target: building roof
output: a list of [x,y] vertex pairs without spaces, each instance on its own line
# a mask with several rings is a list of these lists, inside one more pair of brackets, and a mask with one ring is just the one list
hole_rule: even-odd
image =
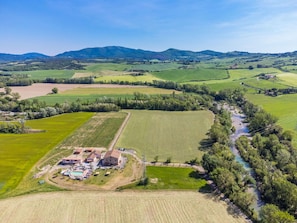
[[65,160],[80,160],[83,158],[80,156],[75,155],[71,155],[62,159]]
[[120,157],[121,153],[117,150],[110,150],[108,151],[107,151],[104,157],[105,158],[111,157],[118,158]]

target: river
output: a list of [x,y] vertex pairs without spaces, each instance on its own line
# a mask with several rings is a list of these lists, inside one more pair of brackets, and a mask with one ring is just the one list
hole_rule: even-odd
[[[249,173],[250,176],[254,178],[255,174],[253,170],[248,162],[244,161],[239,152],[236,148],[235,146],[235,142],[240,136],[244,135],[248,137],[250,136],[249,131],[247,125],[248,124],[243,121],[245,120],[245,116],[244,115],[239,113],[236,109],[232,109],[231,108],[227,109],[231,112],[231,116],[232,124],[235,128],[235,132],[230,136],[231,142],[231,146],[230,148],[232,152],[235,156],[235,160],[243,166],[245,170]],[[264,205],[264,201],[261,198],[260,192],[259,191],[256,187],[252,186],[249,188],[249,192],[253,194],[254,195],[256,199],[252,207],[258,212],[259,212],[260,208]]]

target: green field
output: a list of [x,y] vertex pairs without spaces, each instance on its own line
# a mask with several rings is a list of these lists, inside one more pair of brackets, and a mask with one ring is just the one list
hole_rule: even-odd
[[[249,83],[254,86],[256,87],[261,86],[264,88],[268,88],[272,86],[279,86],[283,87],[285,86],[281,82],[275,81],[277,82],[262,80],[258,81],[256,76],[262,73],[267,74],[273,74],[277,75],[282,73],[281,71],[275,68],[256,68],[251,70],[247,69],[230,69],[228,70],[230,78],[219,80],[212,80],[197,82],[189,82],[187,83],[194,84],[206,84],[212,89],[216,91],[223,90],[221,89],[226,89],[242,87],[241,83],[243,82],[248,84]],[[261,84],[258,83],[261,81]]]
[[34,97],[41,101],[45,101],[49,105],[54,105],[57,103],[63,103],[67,101],[69,103],[74,102],[78,100],[82,102],[86,102],[87,101],[92,102],[99,98],[133,98],[135,92],[137,92],[148,95],[171,94],[174,92],[177,94],[182,92],[177,91],[158,88],[148,87],[130,87],[108,88],[93,88],[92,88],[91,84],[89,88],[76,88],[62,92],[58,94],[52,94],[38,97]]
[[46,130],[44,132],[29,134],[0,134],[0,144],[2,145],[0,151],[1,156],[0,169],[0,195],[15,188],[20,181],[27,173],[37,161],[58,144],[66,137],[82,124],[92,117],[93,113],[74,113],[72,114],[68,114],[37,120],[27,121],[26,126],[36,129]]
[[206,134],[213,122],[214,115],[208,111],[182,112],[149,111],[145,110],[141,111],[131,110],[131,117],[118,142],[116,147],[132,148],[136,150],[139,157],[145,155],[146,161],[153,161],[155,156],[159,156],[159,161],[164,161],[169,157],[171,157],[172,162],[180,162],[184,163],[186,161],[196,157],[200,159],[203,153],[198,149],[199,143],[202,139],[206,138]]
[[95,77],[95,82],[104,82],[108,83],[112,81],[117,81],[122,82],[120,81],[127,82],[151,82],[154,80],[159,80],[161,79],[149,73],[145,73],[144,75],[138,76],[134,76],[127,74],[129,75],[108,75],[100,76],[96,78]]
[[154,63],[150,64],[144,64],[132,65],[131,69],[134,70],[143,70],[151,72],[155,71],[159,71],[168,70],[177,69],[182,66],[181,64],[173,63]]
[[47,78],[71,78],[75,72],[74,70],[35,70],[33,71],[28,71],[12,72],[15,74],[25,74],[29,75],[29,79],[36,80],[43,80]]
[[127,114],[123,112],[111,112],[107,113],[97,113],[92,117],[84,124],[79,128],[69,137],[63,141],[60,145],[60,147],[75,147],[79,146],[84,147],[103,147],[108,148],[108,147],[114,138],[118,130],[122,124]]
[[177,82],[181,83],[182,82],[194,82],[198,81],[215,80],[224,79],[228,78],[228,74],[226,70],[216,69],[211,69],[198,68],[194,69],[184,69],[168,70],[157,72],[153,72],[153,75],[158,78],[165,80]]
[[[166,89],[149,87],[120,87],[120,86],[116,88],[92,88],[92,86],[88,87],[90,88],[76,88],[64,91],[60,94],[65,95],[88,95],[92,94],[105,95],[132,95],[136,92],[138,92],[144,94],[152,95],[163,94],[170,94],[175,90],[170,90]],[[175,93],[180,93],[177,91],[175,91]]]
[[297,87],[297,74],[293,73],[280,73],[282,74],[278,74],[277,76],[280,80],[284,82],[284,84],[291,85],[289,86]]
[[293,130],[295,133],[295,144],[297,144],[297,112],[296,108],[297,102],[297,94],[282,95],[275,97],[271,97],[263,95],[249,94],[247,94],[247,99],[253,103],[260,106],[261,107],[265,110],[278,118],[278,124],[280,124],[284,129]]
[[93,63],[87,64],[87,63],[83,65],[86,65],[86,72],[91,72],[96,73],[103,70],[123,71],[129,69],[130,69],[131,65],[128,65],[124,63]]
[[150,182],[143,188],[148,189],[169,189],[173,190],[180,189],[191,189],[198,190],[202,188],[207,188],[206,180],[201,178],[197,172],[193,168],[166,167],[148,166],[146,168],[146,174]]

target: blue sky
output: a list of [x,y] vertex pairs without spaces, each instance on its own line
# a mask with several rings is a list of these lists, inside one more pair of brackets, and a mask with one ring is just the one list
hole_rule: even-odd
[[209,49],[224,52],[232,51],[265,52],[273,53],[293,51],[297,50],[297,0],[291,0],[17,0],[0,0],[0,53],[14,53],[19,54],[29,52],[38,52],[50,55],[55,55],[65,51],[82,49],[88,47],[98,47],[114,45],[147,50],[161,51],[171,48],[198,51]]

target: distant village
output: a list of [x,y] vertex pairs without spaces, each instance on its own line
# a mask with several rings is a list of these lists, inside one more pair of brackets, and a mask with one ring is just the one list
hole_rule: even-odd
[[[76,148],[71,155],[62,159],[59,165],[64,167],[61,174],[75,180],[83,180],[88,178],[92,175],[99,175],[98,169],[108,169],[112,168],[117,169],[123,169],[126,162],[126,158],[122,156],[120,151],[115,149],[109,150],[107,152],[105,148]],[[108,171],[104,174],[108,175]]]

